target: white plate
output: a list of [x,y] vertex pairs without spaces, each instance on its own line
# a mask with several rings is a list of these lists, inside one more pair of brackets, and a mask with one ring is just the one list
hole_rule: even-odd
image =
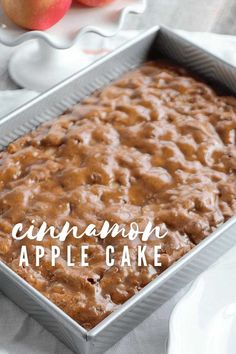
[[115,35],[123,26],[126,16],[130,13],[135,13],[139,14],[144,12],[146,7],[146,0],[115,0],[114,2],[104,7],[92,8],[83,7],[74,4],[63,19],[47,31],[27,31],[15,25],[5,16],[2,10],[0,10],[0,43],[10,46],[15,46],[29,39],[43,39],[53,47],[57,49],[66,49],[71,47],[84,33],[93,32],[103,36],[108,37]]
[[[144,12],[146,8],[146,0],[115,0],[114,2],[104,7],[92,8],[87,8],[74,4],[62,20],[47,31],[31,31],[25,30],[17,26],[6,17],[0,7],[0,43],[10,46],[15,46],[24,42],[28,42],[24,47],[16,51],[9,61],[9,73],[14,82],[27,89],[42,92],[62,81],[73,74],[86,65],[86,59],[82,52],[76,48],[75,43],[81,40],[83,35],[87,33],[94,33],[100,36],[107,37],[112,37],[119,33],[123,26],[127,15],[130,13],[140,14]],[[36,39],[38,42],[32,42],[31,39]]]
[[176,306],[170,318],[169,332],[168,354],[236,354],[236,247],[235,247],[223,257],[213,266],[199,276],[192,286],[189,291],[180,301]]

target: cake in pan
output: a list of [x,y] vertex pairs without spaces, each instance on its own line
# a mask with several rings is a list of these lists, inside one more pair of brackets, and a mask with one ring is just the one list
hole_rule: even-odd
[[[91,329],[202,240],[228,219],[236,213],[236,158],[235,139],[236,117],[236,98],[218,95],[213,89],[190,74],[184,69],[168,62],[160,60],[156,62],[149,62],[129,73],[114,83],[89,97],[57,119],[42,125],[37,129],[12,143],[0,155],[0,258],[12,269],[85,328]],[[37,268],[34,257],[37,241],[26,239],[15,241],[11,235],[13,225],[23,223],[26,231],[33,222],[36,230],[45,221],[59,230],[67,222],[77,226],[81,233],[87,225],[92,223],[99,229],[105,220],[127,227],[135,221],[142,230],[149,221],[168,231],[167,236],[162,239],[151,237],[145,242],[138,237],[133,241],[123,237],[110,238],[88,237],[76,239],[70,235],[65,242],[45,236],[40,244],[45,247],[45,255]],[[137,246],[146,244],[147,265],[139,266],[137,262]],[[30,265],[26,267],[19,267],[21,245],[27,245]],[[115,246],[114,266],[108,266],[105,261],[105,250],[107,245]],[[130,246],[131,266],[121,266],[120,261],[124,245]],[[85,244],[89,245],[88,257],[89,267],[81,266],[80,248]],[[51,263],[50,254],[52,245],[60,246],[61,253],[54,267]],[[161,246],[160,267],[154,267],[153,248],[156,244]],[[74,266],[70,267],[66,264],[67,245],[72,245]]]

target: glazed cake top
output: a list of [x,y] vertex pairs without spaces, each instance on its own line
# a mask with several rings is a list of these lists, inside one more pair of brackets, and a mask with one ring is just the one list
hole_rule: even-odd
[[[114,83],[91,96],[54,121],[44,124],[34,131],[12,143],[0,155],[0,256],[11,268],[83,326],[88,329],[93,327],[209,234],[218,226],[236,213],[236,178],[235,174],[236,162],[235,136],[236,120],[236,100],[231,97],[223,97],[216,94],[212,88],[192,76],[183,69],[166,62],[158,61],[147,63]],[[67,220],[82,231],[88,224],[93,223],[99,228],[105,220],[127,227],[133,221],[137,222],[141,229],[150,221],[168,230],[168,236],[161,240],[153,238],[146,242],[148,266],[138,267],[137,262],[137,246],[144,243],[140,240],[131,241],[121,238],[109,239],[89,238],[78,240],[69,237],[64,243],[47,237],[42,243],[47,253],[38,268],[34,266],[35,241],[14,241],[11,236],[12,226],[23,221],[26,230],[34,219],[37,228],[45,221],[59,230]],[[19,267],[19,252],[23,242],[27,244],[30,255],[31,265],[26,268]],[[120,267],[120,259],[124,245],[130,245],[132,265],[128,267]],[[89,244],[89,267],[81,267],[79,250],[84,242]],[[110,267],[105,264],[105,247],[111,243],[115,248],[115,265]],[[61,256],[54,268],[50,263],[50,247],[57,244],[61,249]],[[153,247],[161,243],[161,257],[162,267],[158,269],[153,265]],[[75,268],[67,267],[65,259],[67,245],[73,245]]]

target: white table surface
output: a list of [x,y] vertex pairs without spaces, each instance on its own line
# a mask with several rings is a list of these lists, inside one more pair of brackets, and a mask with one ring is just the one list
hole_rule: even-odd
[[[66,347],[25,313],[0,293],[0,354],[67,354],[72,353]],[[155,312],[151,316],[125,337],[105,354],[164,354],[168,335],[168,326],[169,318],[173,308],[177,302],[186,291],[183,290]],[[16,97],[26,99],[33,94],[27,91],[27,97],[24,91],[16,90],[17,86],[12,83],[7,74],[7,62],[11,54],[14,49],[5,48],[0,45],[0,115],[5,114],[9,110],[13,109],[12,102],[17,102]],[[206,47],[214,53],[224,58],[236,66],[236,39],[232,37],[225,37],[212,34],[202,33],[183,33],[187,37]],[[135,33],[123,33],[118,39],[119,45],[126,37],[128,38]],[[112,49],[115,44],[113,39],[110,43],[106,42],[106,48],[109,44]]]

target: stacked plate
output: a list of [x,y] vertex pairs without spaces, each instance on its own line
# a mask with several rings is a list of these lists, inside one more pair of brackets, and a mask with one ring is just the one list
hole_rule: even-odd
[[235,247],[226,254],[212,267],[201,275],[193,284],[189,291],[176,306],[172,314],[170,321],[170,332],[168,348],[168,354],[236,354],[236,256],[236,249]]

